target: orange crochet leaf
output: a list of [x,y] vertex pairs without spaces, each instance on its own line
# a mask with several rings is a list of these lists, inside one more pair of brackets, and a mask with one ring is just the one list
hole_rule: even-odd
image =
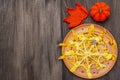
[[71,8],[67,8],[67,11],[69,15],[67,18],[64,18],[64,21],[69,23],[69,26],[67,27],[72,28],[82,23],[84,19],[88,16],[88,12],[85,7],[81,5],[77,2],[76,4],[76,8],[75,9]]

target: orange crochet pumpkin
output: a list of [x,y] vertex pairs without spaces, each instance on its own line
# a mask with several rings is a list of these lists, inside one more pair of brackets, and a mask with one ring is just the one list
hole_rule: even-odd
[[91,8],[90,14],[92,18],[96,21],[97,21],[101,22],[106,20],[110,15],[110,7],[104,2],[98,2],[94,4]]

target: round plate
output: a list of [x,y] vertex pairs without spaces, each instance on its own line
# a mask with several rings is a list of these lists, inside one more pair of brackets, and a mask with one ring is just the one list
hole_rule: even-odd
[[[80,25],[74,28],[69,32],[68,33],[64,39],[63,43],[65,43],[69,41],[73,38],[72,31],[73,30],[78,34],[84,32],[86,32],[88,29],[90,25],[94,25],[95,30],[99,31],[103,31],[105,29],[106,31],[106,32],[105,36],[109,36],[112,40],[115,40],[111,33],[107,30],[106,29],[99,25],[93,24],[83,24],[81,25]],[[112,53],[116,55],[116,56],[114,60],[110,60],[104,63],[106,66],[107,67],[97,70],[94,65],[90,68],[91,70],[90,71],[92,75],[92,78],[91,79],[100,77],[104,75],[110,71],[115,64],[115,63],[117,59],[118,53],[118,49],[116,44],[116,47],[114,49],[114,53]],[[88,79],[89,77],[87,75],[86,70],[82,67],[80,67],[78,68],[72,73],[78,76],[79,77]],[[66,66],[69,70],[72,68],[72,64],[66,59],[63,59],[64,62]],[[66,51],[65,47],[62,47],[62,54]]]

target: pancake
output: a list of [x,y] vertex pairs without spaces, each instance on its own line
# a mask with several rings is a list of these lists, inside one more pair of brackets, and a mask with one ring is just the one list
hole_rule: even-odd
[[112,69],[115,64],[116,60],[117,60],[118,52],[117,44],[112,34],[107,30],[103,27],[99,25],[93,24],[83,24],[74,28],[69,32],[68,33],[64,39],[63,43],[58,44],[61,46],[62,46],[62,56],[59,57],[59,59],[63,59],[64,62],[66,66],[70,71],[71,72],[77,76],[82,78],[91,79],[100,77],[106,74]]

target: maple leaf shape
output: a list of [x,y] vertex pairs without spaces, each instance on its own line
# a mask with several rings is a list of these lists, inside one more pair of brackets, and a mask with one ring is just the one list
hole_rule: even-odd
[[67,8],[67,11],[70,16],[69,16],[66,18],[64,18],[64,21],[70,23],[68,27],[71,28],[72,28],[82,23],[85,18],[87,18],[88,14],[88,12],[85,7],[81,5],[77,2],[76,4],[76,8],[75,9],[71,8]]

